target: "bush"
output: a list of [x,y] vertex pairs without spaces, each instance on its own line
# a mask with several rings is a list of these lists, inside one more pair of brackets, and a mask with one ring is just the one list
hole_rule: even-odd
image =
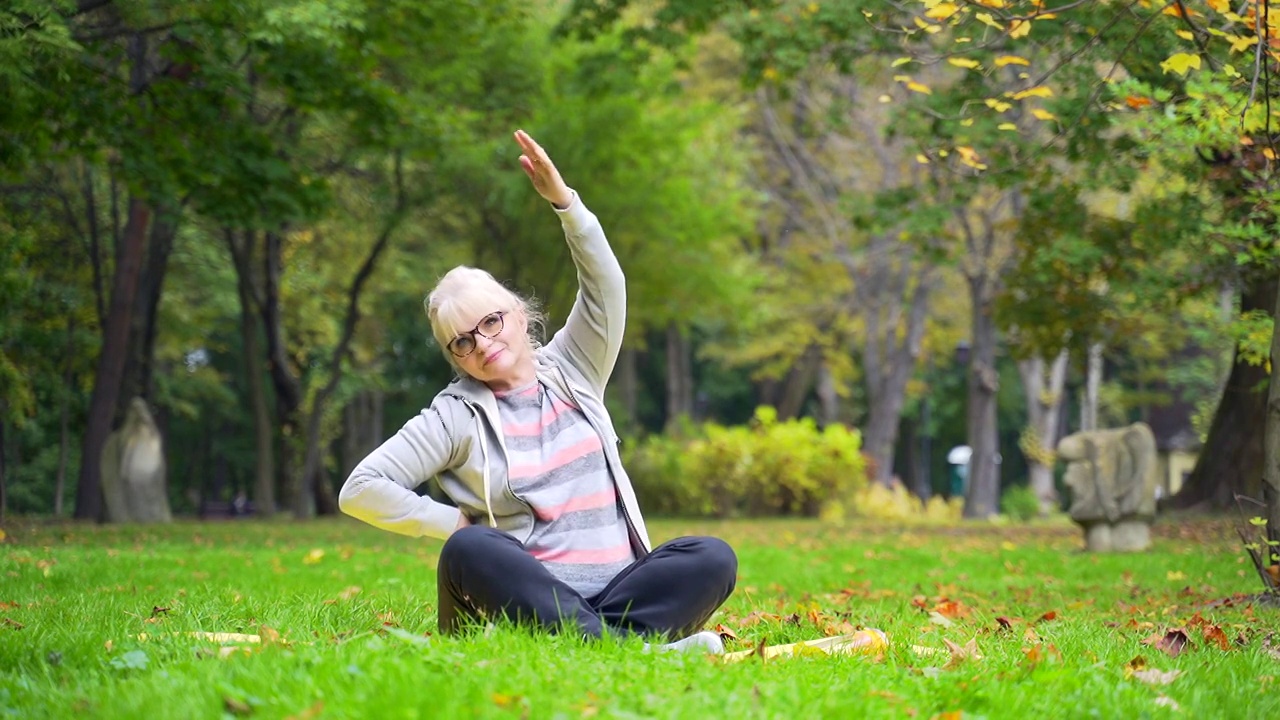
[[1029,521],[1041,515],[1040,501],[1029,486],[1015,486],[1006,490],[1001,496],[1001,510],[1003,514],[1017,521]]
[[860,452],[860,433],[839,424],[821,429],[809,418],[779,422],[773,408],[761,407],[749,425],[728,427],[710,423],[693,430],[691,437],[650,436],[624,453],[624,462],[644,508],[661,515],[727,517],[789,515],[816,516],[843,515],[843,502],[866,483],[865,463]]
[[919,498],[908,491],[902,484],[898,483],[888,486],[878,483],[874,483],[857,492],[854,499],[854,509],[856,516],[881,520],[920,521],[942,523],[958,521],[962,515],[964,500],[961,496],[949,499],[934,495],[927,503],[922,504]]

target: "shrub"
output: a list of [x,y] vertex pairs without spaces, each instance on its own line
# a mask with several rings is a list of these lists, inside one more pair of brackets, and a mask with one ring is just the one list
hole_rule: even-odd
[[726,427],[711,422],[693,430],[692,437],[650,436],[624,453],[624,462],[644,508],[662,515],[727,517],[784,515],[825,516],[843,514],[842,503],[866,483],[865,465],[860,450],[860,434],[839,424],[820,429],[811,418],[779,422],[773,408],[761,407],[749,425]]
[[1040,503],[1034,492],[1030,487],[1024,485],[1009,488],[1001,496],[1001,510],[1003,514],[1017,521],[1028,521],[1037,517],[1041,514]]
[[926,503],[922,504],[919,498],[908,491],[902,484],[898,483],[888,486],[878,483],[873,483],[856,493],[854,501],[854,513],[860,517],[883,520],[920,521],[942,523],[958,521],[962,515],[964,499],[960,497],[948,499],[935,495]]

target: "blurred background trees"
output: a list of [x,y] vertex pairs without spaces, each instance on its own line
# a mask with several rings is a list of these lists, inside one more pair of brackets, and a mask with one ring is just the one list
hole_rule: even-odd
[[[335,490],[354,463],[428,403],[452,373],[431,340],[421,303],[439,275],[457,263],[480,265],[545,306],[554,330],[571,305],[576,282],[558,223],[517,170],[509,133],[520,126],[540,140],[604,225],[629,277],[629,331],[607,398],[631,449],[662,433],[640,455],[655,475],[715,463],[665,464],[659,451],[708,434],[724,448],[751,447],[753,438],[701,425],[753,425],[769,450],[830,437],[817,428],[854,427],[858,480],[830,480],[844,494],[866,481],[928,496],[963,494],[967,516],[991,516],[1009,488],[1029,486],[1045,512],[1063,502],[1053,475],[1055,438],[1080,428],[1148,420],[1169,462],[1203,446],[1180,503],[1223,506],[1234,492],[1259,492],[1276,273],[1269,199],[1273,133],[1264,105],[1275,89],[1251,84],[1250,11],[1229,17],[1217,4],[1087,3],[1058,10],[1032,2],[565,1],[241,0],[17,0],[0,14],[0,509],[104,519],[100,454],[134,397],[146,400],[163,439],[170,504],[181,513],[333,513]],[[959,444],[972,449],[967,487],[953,488],[946,452]],[[774,510],[819,512],[800,486]],[[666,497],[671,478],[646,480],[650,497]],[[821,464],[792,478],[802,486],[832,469]],[[1166,492],[1180,489],[1181,469],[1168,465]],[[753,513],[772,494],[754,488]]]

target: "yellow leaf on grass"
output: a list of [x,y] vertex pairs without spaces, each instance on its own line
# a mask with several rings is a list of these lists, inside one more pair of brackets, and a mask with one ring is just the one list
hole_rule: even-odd
[[953,57],[948,59],[948,61],[951,65],[968,69],[972,69],[980,67],[980,63],[975,60],[967,58],[959,58]]
[[1009,30],[1009,36],[1014,39],[1024,37],[1030,32],[1031,26],[1031,22],[1028,20],[1014,20]]
[[1046,121],[1051,120],[1057,120],[1056,116],[1051,112],[1038,108],[1036,108],[1031,111],[1035,118]]
[[1021,100],[1030,97],[1048,98],[1053,96],[1052,90],[1046,86],[1038,86],[1011,94],[1014,100]]
[[1004,28],[1001,24],[994,19],[990,13],[979,13],[974,16],[977,20],[998,30],[1003,30]]
[[318,548],[313,548],[303,559],[303,563],[310,565],[319,563],[323,558],[325,554],[325,550]]
[[997,126],[999,130],[1012,131],[1017,131],[1018,129],[1015,123],[1003,123]]
[[910,81],[905,84],[907,88],[913,91],[925,94],[932,94],[931,89],[927,86],[914,81]]
[[1185,76],[1189,70],[1201,68],[1201,60],[1199,56],[1191,53],[1177,53],[1167,59],[1160,64],[1165,73],[1173,72],[1181,76]]
[[987,106],[1000,113],[1004,113],[1012,107],[1011,103],[1004,102],[993,98],[989,98],[984,101]]
[[1029,60],[1019,56],[1009,55],[998,56],[994,61],[995,67],[1004,67],[1010,65],[1017,65],[1026,66],[1030,64]]

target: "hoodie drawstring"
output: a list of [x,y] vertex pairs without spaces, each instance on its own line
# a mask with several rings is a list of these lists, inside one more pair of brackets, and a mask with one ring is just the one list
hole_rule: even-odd
[[491,503],[490,472],[487,449],[486,430],[483,420],[478,409],[468,402],[467,406],[475,417],[478,425],[483,471],[482,470],[484,499],[490,527],[496,528],[497,526]]

